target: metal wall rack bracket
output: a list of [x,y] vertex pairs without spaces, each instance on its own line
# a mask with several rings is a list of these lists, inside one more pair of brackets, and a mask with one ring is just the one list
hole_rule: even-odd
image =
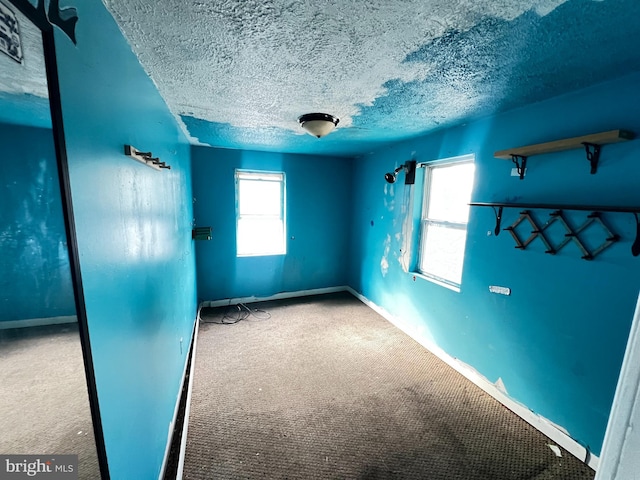
[[600,157],[601,146],[607,144],[616,143],[633,139],[635,135],[631,132],[624,130],[613,130],[605,132],[577,137],[521,147],[498,151],[493,154],[495,158],[511,160],[516,166],[520,179],[524,178],[525,170],[528,157],[542,154],[551,153],[580,148],[584,148],[591,167],[590,174],[596,174]]
[[153,156],[152,152],[144,152],[137,149],[129,145],[124,145],[124,154],[148,166],[157,170],[170,169],[171,167],[164,162],[161,162],[159,158]]
[[[523,250],[532,242],[539,237],[546,247],[545,253],[554,254],[573,241],[582,252],[582,259],[591,260],[611,245],[620,240],[620,236],[614,233],[604,222],[600,213],[604,212],[632,213],[636,221],[636,237],[631,249],[633,257],[640,255],[640,222],[638,216],[640,207],[591,206],[583,205],[561,205],[539,204],[509,203],[488,203],[472,202],[470,206],[492,207],[496,218],[495,235],[499,235],[501,228],[503,208],[514,208],[523,209],[518,218],[511,226],[505,228],[512,236],[516,244],[516,248]],[[605,234],[605,240],[593,250],[589,250],[580,237],[581,233],[594,224],[601,228]],[[563,214],[563,210],[586,211],[591,212],[580,226],[576,228],[572,227]],[[547,228],[556,222],[560,223],[564,228],[566,232],[562,241],[555,245],[549,239]],[[530,209],[537,209],[552,210],[547,221],[540,226],[531,213]],[[529,238],[523,239],[517,232],[518,226],[527,220],[532,228]]]

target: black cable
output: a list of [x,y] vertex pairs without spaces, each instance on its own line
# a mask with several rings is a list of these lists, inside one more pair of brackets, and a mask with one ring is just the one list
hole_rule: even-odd
[[245,309],[249,314],[257,319],[262,320],[270,319],[272,315],[268,312],[264,310],[260,309],[251,309],[244,304],[238,304]]
[[204,323],[211,323],[225,325],[232,325],[244,320],[254,317],[259,320],[266,320],[271,318],[271,314],[265,310],[257,309],[253,309],[253,310],[243,303],[233,305],[229,304],[221,317],[211,320],[207,320],[200,317],[200,321]]

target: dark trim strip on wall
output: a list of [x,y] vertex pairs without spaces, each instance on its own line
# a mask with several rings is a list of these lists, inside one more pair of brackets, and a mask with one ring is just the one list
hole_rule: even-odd
[[186,437],[189,420],[189,416],[195,361],[196,346],[199,323],[199,314],[200,310],[199,307],[192,331],[190,346],[181,382],[181,388],[177,400],[177,408],[175,417],[173,420],[173,429],[169,446],[162,465],[160,478],[163,480],[181,480],[184,460],[184,449],[186,446]]
[[63,124],[62,111],[53,29],[42,30],[44,55],[49,93],[49,100],[58,173],[71,272],[80,339],[83,355],[84,366],[98,461],[102,480],[110,479],[96,384],[87,318],[80,265],[70,183],[68,162]]

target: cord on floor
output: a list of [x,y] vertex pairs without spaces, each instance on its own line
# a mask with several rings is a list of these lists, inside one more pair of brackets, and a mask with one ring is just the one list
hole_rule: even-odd
[[210,320],[204,319],[200,316],[200,308],[198,312],[198,318],[200,322],[227,325],[232,325],[249,318],[253,317],[259,320],[266,320],[271,318],[271,314],[265,310],[259,309],[251,309],[245,303],[241,303],[234,305],[228,305],[222,317]]

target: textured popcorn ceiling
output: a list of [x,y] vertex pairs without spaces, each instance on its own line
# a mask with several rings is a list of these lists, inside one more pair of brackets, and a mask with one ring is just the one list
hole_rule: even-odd
[[[637,21],[640,7],[636,0],[225,0],[104,0],[141,62],[194,142],[226,147],[354,155],[382,142],[396,140],[553,96],[640,69],[640,55],[623,45],[639,44]],[[302,134],[297,122],[298,115],[317,111],[329,113],[341,118],[338,130],[320,141]]]

